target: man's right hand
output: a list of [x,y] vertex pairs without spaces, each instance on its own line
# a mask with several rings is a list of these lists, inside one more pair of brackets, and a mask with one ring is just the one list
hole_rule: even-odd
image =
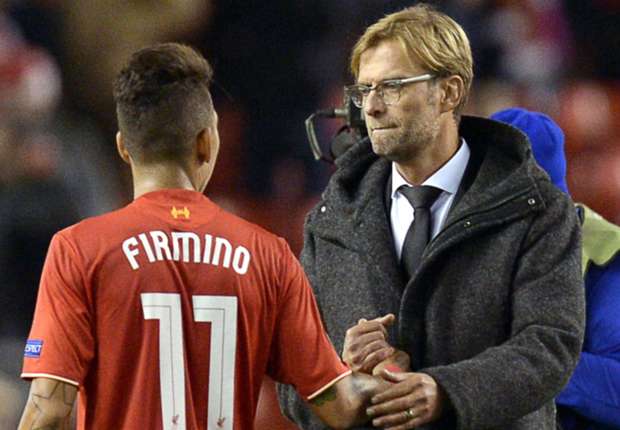
[[392,314],[388,314],[384,316],[372,320],[360,319],[356,325],[347,330],[343,348],[342,359],[352,370],[371,374],[374,367],[381,362],[393,355],[397,351],[387,341],[388,336],[386,328],[393,324],[396,317]]

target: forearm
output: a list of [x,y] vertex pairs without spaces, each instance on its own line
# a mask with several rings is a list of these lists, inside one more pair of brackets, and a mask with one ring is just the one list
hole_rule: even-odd
[[32,382],[28,400],[19,425],[18,430],[70,430],[70,417],[74,402],[77,395],[77,387],[60,381],[44,378],[35,378]]
[[279,401],[281,412],[301,429],[308,430],[326,430],[327,428],[312,411],[309,404],[302,399],[293,386],[284,384],[277,384],[278,401]]
[[313,412],[324,422],[332,428],[341,429],[347,428],[367,422],[369,418],[366,413],[367,406],[369,406],[371,397],[375,394],[387,388],[391,384],[379,378],[361,373],[354,373],[349,376],[342,379],[315,398],[310,401],[310,406]]

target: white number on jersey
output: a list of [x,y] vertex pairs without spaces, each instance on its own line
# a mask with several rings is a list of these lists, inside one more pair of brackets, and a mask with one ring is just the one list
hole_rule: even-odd
[[[209,382],[208,429],[233,430],[234,396],[234,384],[237,326],[237,297],[197,295],[193,297],[194,322],[211,322],[211,337]],[[186,430],[185,378],[182,314],[180,293],[142,293],[141,300],[145,319],[149,320],[154,319],[159,320],[159,363],[163,429]]]

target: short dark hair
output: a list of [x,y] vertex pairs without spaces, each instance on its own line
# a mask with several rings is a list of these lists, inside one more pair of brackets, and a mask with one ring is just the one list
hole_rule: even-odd
[[114,96],[117,107],[118,124],[127,149],[132,157],[141,161],[151,161],[182,160],[191,153],[193,144],[198,134],[207,127],[213,125],[214,117],[214,110],[209,88],[213,73],[209,64],[205,58],[189,46],[173,43],[163,43],[141,49],[133,54],[126,65],[117,76],[114,86]]

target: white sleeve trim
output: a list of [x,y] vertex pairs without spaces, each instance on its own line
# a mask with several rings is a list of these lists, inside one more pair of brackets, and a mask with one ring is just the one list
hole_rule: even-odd
[[341,374],[322,387],[318,390],[311,394],[307,399],[310,400],[318,396],[339,381],[344,378],[352,374],[352,370],[349,370],[342,374]]
[[56,380],[63,382],[68,383],[77,387],[81,386],[78,382],[62,377],[55,375],[43,373],[22,373],[20,377],[25,379],[42,378],[48,378]]

